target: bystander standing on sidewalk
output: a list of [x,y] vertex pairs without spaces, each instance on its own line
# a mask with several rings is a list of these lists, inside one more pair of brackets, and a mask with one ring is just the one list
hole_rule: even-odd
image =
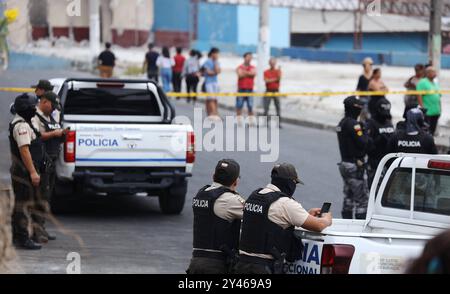
[[[405,88],[409,91],[415,91],[419,82],[425,75],[425,69],[423,64],[416,64],[415,67],[415,75],[409,78],[404,85]],[[405,95],[404,99],[405,107],[405,112],[406,114],[406,109],[417,106],[418,104],[418,99],[417,95]]]
[[145,56],[145,59],[143,67],[143,72],[146,72],[147,74],[148,79],[156,82],[157,84],[159,81],[159,69],[156,63],[156,62],[159,57],[159,53],[154,50],[154,43],[153,45],[152,43],[148,45],[148,51]]
[[208,60],[204,63],[202,67],[202,71],[205,77],[204,88],[205,92],[212,94],[206,98],[206,109],[208,117],[215,119],[219,119],[218,112],[218,105],[217,96],[213,95],[220,92],[218,81],[218,76],[221,72],[220,64],[218,60],[220,51],[218,48],[212,48],[208,55]]
[[167,93],[172,91],[171,82],[172,84],[172,68],[175,64],[173,59],[171,59],[170,52],[168,47],[163,47],[162,51],[162,55],[157,58],[156,64],[159,68],[161,77],[163,90]]
[[[197,93],[201,74],[200,67],[200,63],[201,53],[196,50],[192,49],[190,52],[188,60],[184,63],[183,75],[185,79],[186,83],[186,89],[187,93]],[[197,97],[195,95],[192,99],[194,103],[197,101]],[[187,100],[188,104],[191,101],[191,97],[188,97]]]
[[[441,99],[441,94],[437,93],[432,94],[418,95],[418,102],[420,106],[426,110],[426,120],[430,127],[430,132],[434,137],[442,110]],[[430,66],[425,69],[425,77],[421,79],[417,85],[417,91],[439,91],[440,89],[438,84],[434,81],[437,76],[435,68]]]
[[[280,83],[282,75],[282,72],[280,67],[277,68],[277,61],[275,58],[271,58],[269,62],[270,68],[264,72],[264,78],[266,85],[266,93],[279,93],[280,87]],[[277,115],[280,119],[279,126],[281,129],[281,116],[280,97],[269,97],[265,96],[264,99],[264,116],[268,117],[271,102],[273,99],[275,106]]]
[[[182,75],[184,66],[186,59],[182,54],[182,48],[178,47],[176,50],[176,54],[174,57],[173,75],[172,80],[173,87],[173,91],[177,93],[180,93],[182,88]],[[178,100],[181,97],[177,97]]]
[[[238,76],[238,93],[253,93],[254,85],[254,81],[256,74],[256,68],[251,64],[252,58],[252,53],[248,52],[244,54],[244,63],[239,66],[236,71]],[[236,111],[237,115],[238,125],[243,125],[243,116],[242,118],[244,104],[247,104],[249,124],[250,126],[254,126],[256,122],[255,121],[253,109],[254,104],[254,100],[253,96],[249,96],[239,97],[236,98]]]
[[[379,68],[374,69],[374,70],[368,86],[368,90],[371,91],[375,91],[388,92],[389,90],[387,86],[385,84],[382,79],[382,76],[381,69]],[[369,99],[368,108],[369,112],[371,116],[373,116],[377,113],[376,106],[378,101],[383,98],[386,98],[385,95],[371,95]]]
[[[373,73],[373,60],[369,57],[368,57],[363,60],[362,64],[363,68],[363,73],[359,78],[356,90],[359,91],[364,91],[362,92],[368,91],[369,83]],[[359,99],[363,102],[364,106],[362,111],[361,114],[361,120],[364,121],[368,119],[369,117],[368,105],[370,96],[369,98],[369,96],[362,95],[364,96],[359,96]]]
[[114,54],[111,50],[111,43],[106,43],[105,46],[105,50],[99,55],[98,60],[98,68],[100,73],[100,77],[103,78],[112,78],[116,60],[116,58]]

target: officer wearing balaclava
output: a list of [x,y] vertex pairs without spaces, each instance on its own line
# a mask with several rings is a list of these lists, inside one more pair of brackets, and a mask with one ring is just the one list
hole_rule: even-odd
[[32,240],[33,236],[33,228],[35,224],[32,217],[35,205],[36,193],[39,193],[40,181],[40,175],[44,168],[44,146],[38,130],[39,127],[33,119],[36,113],[36,99],[28,94],[22,94],[15,99],[14,107],[17,112],[9,126],[9,137],[12,165],[10,169],[13,189],[15,194],[15,204],[12,218],[13,234],[15,245],[21,248],[33,250],[40,249],[41,245]]
[[370,142],[370,146],[368,152],[368,187],[370,188],[379,163],[383,157],[387,154],[387,143],[395,130],[392,123],[391,108],[391,104],[386,98],[381,98],[376,104],[372,118],[367,121],[367,132],[371,139]]
[[341,216],[345,219],[352,219],[354,209],[356,219],[365,219],[367,211],[368,199],[368,191],[367,182],[364,176],[365,158],[370,139],[366,133],[358,119],[363,107],[363,103],[353,95],[344,100],[345,116],[340,122],[336,129],[341,157],[342,161],[339,164],[339,169],[344,182],[344,202]]
[[422,110],[418,108],[413,108],[407,112],[405,126],[403,129],[397,129],[396,131],[390,139],[388,143],[388,153],[398,153],[400,152],[405,153],[432,154],[437,154],[437,149],[432,135],[425,131],[424,132],[425,120],[424,115]]
[[239,246],[239,260],[235,268],[235,274],[280,274],[285,261],[294,262],[302,257],[302,243],[294,235],[294,227],[302,227],[308,230],[319,232],[332,224],[332,217],[330,213],[324,213],[319,217],[321,209],[317,208],[306,211],[298,201],[292,199],[298,184],[303,184],[299,178],[295,168],[292,164],[284,163],[275,166],[272,171],[270,184],[253,192],[246,201],[244,208],[241,236]]

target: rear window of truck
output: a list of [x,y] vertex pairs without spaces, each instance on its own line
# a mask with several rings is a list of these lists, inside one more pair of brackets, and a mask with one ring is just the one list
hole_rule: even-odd
[[161,116],[161,111],[157,99],[151,91],[147,90],[116,88],[85,88],[87,89],[69,90],[64,105],[64,113],[67,115],[110,115],[133,116]]
[[[450,215],[450,176],[449,172],[444,171],[421,169],[416,169],[415,186],[414,211],[448,215]],[[410,210],[411,198],[412,169],[408,168],[397,168],[392,174],[387,184],[381,203],[385,207]]]

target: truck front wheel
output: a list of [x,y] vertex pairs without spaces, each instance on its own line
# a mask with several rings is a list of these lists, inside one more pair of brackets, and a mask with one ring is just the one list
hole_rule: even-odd
[[187,181],[182,182],[182,183],[172,187],[167,190],[162,192],[159,196],[159,203],[161,211],[165,214],[170,215],[176,215],[181,213],[184,207],[186,197],[187,189]]

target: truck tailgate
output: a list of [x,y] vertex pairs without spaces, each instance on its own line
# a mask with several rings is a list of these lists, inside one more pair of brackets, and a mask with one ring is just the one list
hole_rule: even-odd
[[70,125],[71,129],[76,131],[76,165],[82,167],[107,167],[111,166],[118,167],[122,166],[127,167],[155,167],[186,166],[187,133],[191,127],[184,125],[156,125],[134,124],[83,124]]

